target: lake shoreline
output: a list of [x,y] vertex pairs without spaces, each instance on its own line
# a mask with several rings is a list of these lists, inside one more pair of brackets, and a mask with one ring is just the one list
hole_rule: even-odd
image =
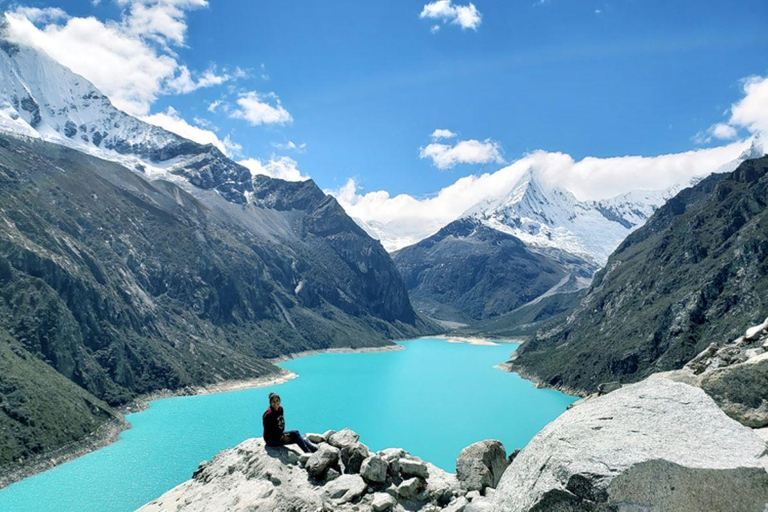
[[[205,385],[184,387],[176,390],[160,390],[140,396],[128,403],[115,409],[119,416],[106,422],[82,439],[68,444],[46,453],[41,454],[24,461],[21,466],[13,468],[0,468],[0,490],[22,480],[44,472],[105,447],[119,440],[122,432],[131,428],[125,416],[143,411],[149,407],[149,402],[166,398],[202,395],[279,385],[298,377],[294,372],[279,367],[280,371],[269,375],[252,379],[226,381]],[[330,353],[373,353],[403,350],[407,347],[397,343],[379,347],[345,348],[347,347],[301,351],[289,355],[266,359],[269,363],[276,364],[308,356]],[[497,345],[503,343],[519,343],[519,340],[504,340],[470,337],[451,336],[446,334],[420,337],[415,339],[442,339],[450,343],[465,343],[475,345]],[[509,371],[502,362],[497,368]]]
[[[189,386],[175,390],[160,390],[137,397],[125,405],[115,408],[118,417],[107,421],[83,438],[45,453],[37,455],[26,460],[18,467],[0,467],[0,490],[20,481],[44,472],[105,447],[119,440],[121,432],[132,428],[125,416],[143,411],[149,407],[149,402],[166,398],[203,395],[263,387],[280,385],[300,376],[281,367],[277,373],[253,379],[232,380],[197,386]],[[328,353],[365,353],[395,351],[405,349],[402,345],[394,344],[380,347],[346,348],[334,348],[303,351],[288,355],[264,360],[274,364],[312,355]]]

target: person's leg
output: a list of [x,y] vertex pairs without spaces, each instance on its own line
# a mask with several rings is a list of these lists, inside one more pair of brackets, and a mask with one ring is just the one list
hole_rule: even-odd
[[290,431],[287,431],[284,433],[290,437],[290,441],[284,444],[296,444],[306,453],[312,453],[317,451],[317,447],[306,439],[301,436],[298,430],[294,430]]

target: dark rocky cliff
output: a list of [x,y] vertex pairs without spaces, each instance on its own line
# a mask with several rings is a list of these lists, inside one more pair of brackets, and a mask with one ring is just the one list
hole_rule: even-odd
[[599,383],[613,380],[636,381],[655,372],[680,368],[710,344],[734,339],[746,325],[759,323],[768,314],[768,212],[768,157],[743,162],[733,173],[712,175],[691,188],[682,191],[656,212],[647,224],[628,237],[609,259],[606,267],[597,274],[591,287],[574,314],[557,328],[542,334],[520,347],[511,368],[551,385],[589,392],[594,391]]

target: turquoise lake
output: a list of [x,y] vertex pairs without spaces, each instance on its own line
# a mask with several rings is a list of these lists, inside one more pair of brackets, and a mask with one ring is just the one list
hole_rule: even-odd
[[250,437],[261,436],[261,413],[268,407],[267,396],[271,390],[282,395],[287,429],[297,429],[304,433],[351,427],[372,450],[398,446],[453,473],[455,460],[462,447],[486,438],[500,439],[508,451],[524,446],[542,427],[562,413],[576,398],[551,390],[536,389],[531,382],[492,367],[507,360],[518,344],[502,343],[493,346],[450,343],[440,339],[421,339],[399,343],[406,349],[388,352],[313,355],[279,364],[300,377],[277,386],[197,396],[169,398],[153,401],[147,410],[126,417],[133,427],[122,433],[118,442],[0,491],[0,511],[131,511],[191,477],[199,462]]

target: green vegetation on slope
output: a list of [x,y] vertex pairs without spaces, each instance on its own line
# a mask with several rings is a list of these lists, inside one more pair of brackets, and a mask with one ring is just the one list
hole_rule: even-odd
[[603,381],[636,381],[654,372],[680,368],[711,343],[722,343],[737,337],[746,326],[761,322],[768,312],[768,212],[768,157],[744,162],[733,173],[713,175],[674,197],[651,217],[647,224],[628,237],[609,259],[606,267],[598,273],[580,305],[568,321],[522,345],[516,353],[512,368],[550,385],[591,392]]

